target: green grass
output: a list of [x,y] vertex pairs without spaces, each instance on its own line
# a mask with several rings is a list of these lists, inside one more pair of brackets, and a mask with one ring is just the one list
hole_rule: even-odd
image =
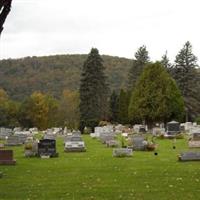
[[154,152],[134,152],[133,157],[129,158],[112,158],[112,149],[107,148],[98,141],[90,138],[89,136],[83,136],[87,146],[87,152],[79,153],[65,153],[63,143],[61,139],[57,139],[57,149],[59,153],[59,157],[50,159],[30,158],[25,158],[23,154],[23,147],[14,147],[14,155],[17,162],[16,166],[0,166],[0,169],[3,173],[3,178],[0,179],[0,200],[7,199],[25,200],[40,199],[44,200],[48,199],[93,200],[119,200],[131,200],[135,199],[140,200],[144,200],[152,199],[159,200],[192,199],[196,200],[200,199],[200,162],[177,162],[177,155],[182,151],[188,150],[186,139],[177,140],[176,145],[176,149],[172,149],[172,140],[157,140],[159,145],[158,150],[158,156],[154,156]]

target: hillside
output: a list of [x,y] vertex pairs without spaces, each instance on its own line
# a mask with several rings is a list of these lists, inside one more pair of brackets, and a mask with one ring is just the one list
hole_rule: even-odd
[[[20,59],[16,59],[0,60],[0,87],[7,91],[10,97],[16,100],[21,100],[35,91],[39,91],[52,94],[57,97],[59,97],[64,89],[76,90],[79,88],[80,76],[81,71],[85,58],[86,60],[87,55],[54,55],[56,56],[34,57],[29,57]],[[108,78],[108,82],[111,90],[114,89],[118,90],[119,89],[125,87],[127,79],[127,74],[132,64],[132,60],[124,58],[115,57],[109,56],[102,56],[106,70],[105,71]]]

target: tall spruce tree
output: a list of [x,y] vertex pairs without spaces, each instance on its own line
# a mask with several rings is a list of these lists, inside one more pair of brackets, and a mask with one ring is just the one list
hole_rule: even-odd
[[128,76],[128,78],[127,89],[130,90],[135,87],[136,82],[138,78],[141,74],[145,66],[149,61],[150,58],[149,57],[148,52],[146,48],[146,46],[141,46],[137,51],[135,54],[135,60],[133,62],[132,68],[131,66]]
[[173,119],[182,120],[184,112],[184,102],[180,92],[175,82],[160,63],[158,61],[157,63],[149,64],[144,70],[138,81],[135,89],[133,90],[129,106],[129,118],[132,123],[136,123],[145,121],[150,127],[157,122],[166,122]]
[[80,93],[80,128],[82,132],[85,126],[89,127],[93,129],[97,124],[98,126],[99,121],[105,118],[105,113],[107,112],[108,108],[108,86],[106,82],[106,77],[104,73],[104,70],[103,61],[97,49],[96,48],[92,48],[85,62],[84,61],[83,70],[81,76],[81,82],[79,91]]
[[176,57],[175,61],[175,65],[173,69],[172,74],[178,85],[181,91],[184,98],[186,109],[185,107],[186,113],[186,120],[192,120],[197,116],[200,114],[200,94],[199,96],[200,80],[199,73],[197,73],[197,69],[196,68],[198,67],[197,62],[197,57],[193,54],[192,50],[192,46],[189,41],[187,41]]
[[118,118],[120,123],[125,124],[129,123],[128,112],[129,101],[128,92],[126,92],[122,89],[121,89],[119,97],[119,114]]
[[111,116],[110,118],[112,122],[118,122],[119,108],[119,97],[117,93],[115,92],[117,91],[113,91],[110,98],[110,110]]

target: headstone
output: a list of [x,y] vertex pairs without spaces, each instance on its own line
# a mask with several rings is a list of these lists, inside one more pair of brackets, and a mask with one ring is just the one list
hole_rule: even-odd
[[4,149],[5,145],[2,143],[0,143],[0,149]]
[[106,142],[107,147],[119,147],[119,142],[115,140],[110,140]]
[[24,150],[25,157],[32,157],[37,156],[38,152],[38,143],[35,141],[31,141],[33,142],[27,142],[24,147],[24,149],[25,151]]
[[65,143],[64,141],[65,149],[64,148],[65,152],[81,152],[86,151],[85,144],[80,135],[71,135],[73,136],[69,136],[65,137]]
[[43,156],[47,156],[54,157],[58,156],[58,153],[56,151],[56,140],[46,139],[42,139],[44,140],[40,140],[38,144],[38,154],[40,157]]
[[9,146],[16,146],[24,144],[23,143],[21,139],[20,138],[20,137],[13,135],[12,135],[8,137],[6,141],[6,144],[4,145]]
[[14,134],[16,132],[21,132],[22,130],[22,128],[20,127],[15,127],[13,130]]
[[147,131],[147,126],[145,125],[139,124],[135,124],[133,127],[133,131],[136,133],[146,133]]
[[175,121],[170,121],[172,122],[168,122],[167,125],[167,135],[175,135],[180,133],[180,123]]
[[12,135],[12,129],[4,128],[5,127],[0,127],[0,140],[3,140],[7,138],[7,137]]
[[188,144],[189,148],[200,148],[200,141],[189,141]]
[[179,156],[179,161],[200,161],[200,152],[184,152],[183,154],[182,152]]
[[147,141],[143,139],[145,138],[142,136],[135,136],[132,138],[133,142],[133,150],[146,150],[147,145]]
[[102,143],[105,144],[106,144],[106,142],[110,140],[114,140],[114,135],[112,134],[107,133],[104,133],[100,134],[99,138]]
[[191,140],[189,140],[188,144],[189,148],[200,148],[200,132],[196,133],[193,133],[192,136]]
[[133,153],[132,149],[124,148],[116,148],[118,149],[114,149],[113,152],[113,156],[116,157],[130,157],[134,154]]
[[164,135],[165,133],[165,129],[164,128],[156,127],[154,129],[153,127],[153,132],[152,132],[154,136]]
[[48,135],[48,133],[44,135],[44,139],[55,140],[56,139],[56,135],[55,134],[51,134],[49,133]]
[[63,131],[63,134],[66,135],[67,135],[68,131],[67,127],[65,127]]
[[146,133],[146,127],[143,125],[142,124],[139,128],[139,133]]
[[200,132],[198,133],[193,133],[192,138],[193,141],[200,141]]
[[28,134],[21,132],[17,132],[13,135],[16,136],[17,136],[20,142],[20,143],[24,144],[28,136]]
[[190,130],[193,126],[192,122],[185,122],[185,131],[190,131]]
[[13,158],[13,150],[0,150],[0,165],[15,165],[16,163],[15,159],[14,161]]

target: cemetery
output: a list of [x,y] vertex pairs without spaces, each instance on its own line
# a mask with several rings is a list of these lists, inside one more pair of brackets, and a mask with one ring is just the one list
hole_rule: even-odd
[[[161,2],[119,1],[100,2],[90,1],[79,2],[73,1],[62,1],[58,3],[54,1],[8,0],[0,0],[0,36],[5,33],[5,37],[0,37],[1,48],[0,57],[0,200],[136,200],[200,200],[200,69],[197,56],[193,54],[193,47],[188,39],[196,41],[195,52],[198,52],[199,37],[198,22],[199,15],[197,3],[184,1],[180,3]],[[168,49],[162,56],[163,44],[171,51],[174,58],[168,57]],[[84,51],[92,45],[100,45],[102,52],[94,46],[87,55]],[[182,31],[181,26],[183,21],[192,31]],[[141,41],[145,42],[133,55],[132,51]],[[174,54],[183,39],[186,40],[181,50]],[[150,55],[149,48],[154,51]]]
[[[38,150],[27,145],[31,143],[31,140],[20,146],[7,146],[2,150],[0,150],[0,171],[3,175],[0,181],[1,195],[2,199],[81,199],[85,200],[90,199],[98,199],[102,200],[107,199],[152,199],[156,196],[160,199],[178,199],[180,195],[183,199],[198,199],[195,192],[199,190],[200,178],[199,163],[200,157],[199,151],[193,151],[189,150],[187,139],[181,139],[176,141],[176,149],[172,149],[172,140],[155,139],[159,147],[156,151],[157,155],[153,152],[143,151],[120,147],[108,148],[97,139],[95,140],[88,135],[82,135],[74,134],[76,138],[81,137],[87,147],[87,151],[83,154],[78,152],[71,152],[65,153],[63,150],[63,137],[56,137],[56,150],[55,147],[55,140],[41,139],[38,146]],[[42,156],[49,156],[57,154],[58,152],[59,156],[52,159],[40,159],[36,156],[31,156],[33,152],[37,152]],[[33,151],[27,155],[30,159],[24,157],[23,150],[25,148]],[[144,137],[136,138],[136,141],[143,141]],[[1,152],[10,149],[6,155]],[[145,136],[151,138],[152,136],[145,133]],[[15,166],[11,167],[3,164],[10,164]],[[141,148],[140,143],[136,148]],[[195,134],[194,139],[198,138]],[[12,190],[13,186],[17,189]],[[13,192],[7,192],[8,190]],[[189,160],[185,162],[182,161]]]

